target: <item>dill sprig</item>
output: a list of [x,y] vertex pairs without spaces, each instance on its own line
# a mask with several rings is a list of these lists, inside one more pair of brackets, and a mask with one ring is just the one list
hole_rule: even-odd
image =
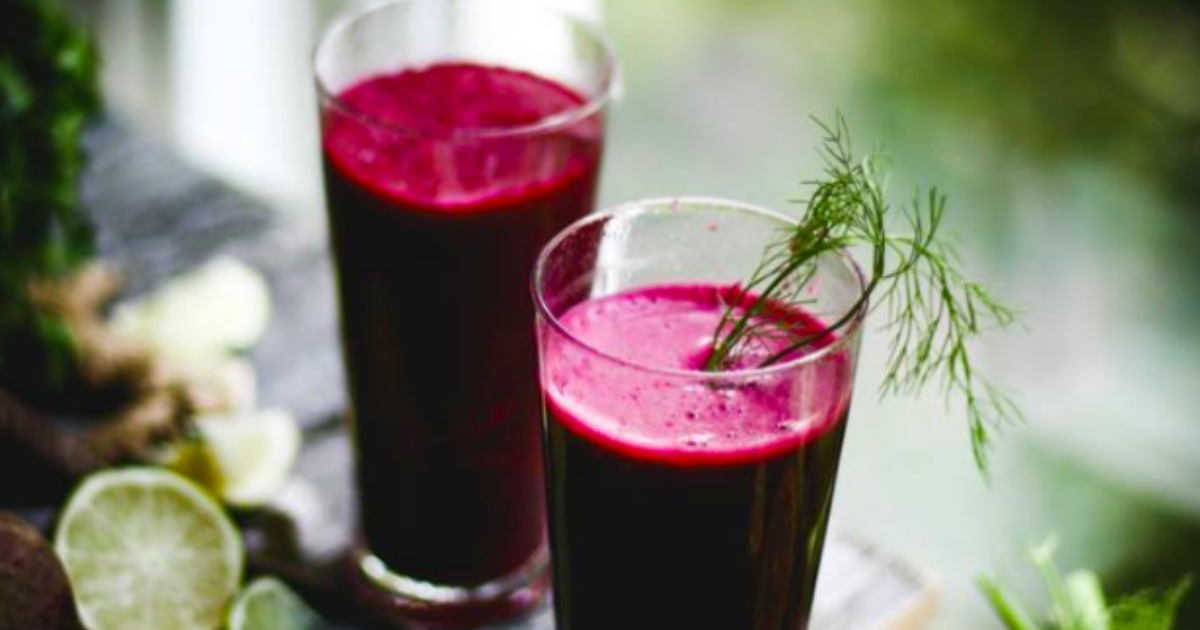
[[[992,430],[1021,417],[1021,411],[1005,393],[976,370],[969,355],[969,343],[990,328],[1004,328],[1015,322],[1015,312],[961,272],[962,261],[953,245],[940,235],[947,200],[936,187],[916,193],[909,204],[893,208],[885,198],[886,161],[877,150],[857,161],[844,117],[838,114],[832,126],[814,118],[824,135],[819,151],[825,162],[824,178],[806,183],[813,191],[804,201],[804,214],[782,239],[767,246],[762,260],[747,282],[737,288],[715,331],[713,349],[705,368],[712,371],[727,369],[752,348],[779,348],[760,363],[767,366],[850,324],[865,309],[886,311],[887,320],[883,327],[891,336],[881,395],[918,393],[935,384],[950,402],[959,398],[966,409],[975,460],[981,470],[987,471],[987,453]],[[862,249],[869,251],[865,289],[851,308],[819,332],[800,336],[785,323],[764,315],[769,304],[804,304],[804,289],[814,277],[821,257]],[[905,224],[902,233],[888,230],[893,220]]]

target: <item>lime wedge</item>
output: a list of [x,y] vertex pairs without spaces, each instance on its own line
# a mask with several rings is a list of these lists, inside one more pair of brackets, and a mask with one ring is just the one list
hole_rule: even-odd
[[161,460],[165,465],[187,476],[232,505],[246,507],[260,505],[274,498],[286,482],[301,447],[301,432],[291,414],[279,409],[268,409],[250,413],[203,416],[196,418],[197,440],[183,442],[168,450]]
[[113,312],[112,325],[115,331],[139,340],[169,354],[209,354],[240,350],[251,347],[262,337],[270,321],[271,304],[268,284],[260,273],[238,260],[228,257],[218,257],[175,279],[152,293],[137,300],[118,305]]
[[319,627],[320,619],[298,596],[279,580],[267,577],[257,579],[250,584],[238,595],[228,617],[227,630],[314,630]]
[[53,544],[72,584],[82,620],[89,630],[211,630],[219,627],[240,580],[245,557],[238,533],[220,506],[198,486],[179,476],[161,469],[129,468],[100,472],[86,479],[71,497],[61,516]]

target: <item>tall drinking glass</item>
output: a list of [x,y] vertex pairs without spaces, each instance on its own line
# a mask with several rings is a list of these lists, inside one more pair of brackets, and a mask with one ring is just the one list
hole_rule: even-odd
[[[777,242],[795,222],[769,211],[734,202],[687,198],[641,201],[589,216],[561,232],[541,253],[533,277],[544,406],[544,438],[557,622],[559,630],[682,628],[801,630],[807,626],[851,394],[860,335],[861,311],[837,332],[825,328],[853,308],[863,289],[860,273],[847,256],[823,257],[799,304],[770,303],[755,321],[771,324],[722,371],[703,371],[725,307],[750,304],[737,285],[750,277],[769,243]],[[757,362],[796,338],[814,335],[817,340],[767,368]]]
[[601,158],[606,106],[616,85],[616,67],[607,46],[592,29],[569,18],[518,3],[457,0],[413,0],[382,5],[344,17],[330,28],[314,52],[328,213],[339,291],[341,329],[352,411],[361,540],[356,572],[370,596],[405,614],[470,618],[509,612],[535,603],[547,585],[542,468],[540,455],[533,309],[528,299],[528,274],[539,250],[556,232],[592,209]]

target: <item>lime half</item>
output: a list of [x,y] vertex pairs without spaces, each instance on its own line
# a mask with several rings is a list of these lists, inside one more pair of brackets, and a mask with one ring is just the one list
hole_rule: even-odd
[[193,482],[161,469],[129,468],[98,473],[86,479],[72,496],[62,514],[53,544],[68,574],[84,625],[91,630],[211,630],[219,627],[240,580],[245,556],[238,533],[220,506]]
[[320,619],[300,598],[285,585],[277,579],[267,577],[255,580],[242,591],[231,608],[227,625],[227,630],[314,630],[319,627]]

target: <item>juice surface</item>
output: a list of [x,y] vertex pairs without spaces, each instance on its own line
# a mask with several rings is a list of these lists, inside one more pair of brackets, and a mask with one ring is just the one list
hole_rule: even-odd
[[[587,359],[561,362],[549,375],[548,395],[571,419],[572,428],[631,458],[668,462],[683,466],[749,462],[794,449],[829,429],[839,416],[841,362],[831,362],[809,373],[801,385],[788,380],[763,381],[752,387],[680,387],[678,376],[657,375],[656,370],[701,372],[710,353],[714,334],[724,310],[728,290],[711,286],[673,285],[652,287],[592,300],[577,306],[560,319],[563,327],[577,339],[611,356],[649,370],[610,370],[606,361]],[[784,312],[788,328],[799,336],[821,332],[821,323],[801,311]],[[736,367],[747,367],[787,345],[781,338],[762,343],[739,356]],[[806,399],[824,399],[829,403],[798,416],[794,402],[797,385],[807,386]],[[794,360],[828,345],[831,336],[788,358]]]
[[533,133],[504,134],[581,106],[584,98],[564,86],[526,73],[473,64],[441,64],[371,77],[344,90],[322,113],[325,181],[338,284],[343,344],[354,422],[361,530],[365,545],[396,573],[442,585],[482,584],[520,567],[545,543],[534,338],[527,278],[538,250],[553,234],[592,208],[601,151],[602,118],[597,114]]
[[[665,285],[584,301],[558,318],[567,334],[604,354],[588,351],[559,333],[544,331],[542,384],[547,410],[547,460],[558,621],[564,629],[671,627],[793,629],[806,627],[849,403],[853,357],[831,335],[789,359],[816,352],[807,368],[781,368],[763,377],[715,386],[700,376],[730,289],[703,285]],[[821,331],[821,323],[801,310],[778,310],[772,314],[798,336]],[[783,340],[765,342],[739,359],[746,366],[782,347]]]
[[571,180],[594,176],[603,122],[594,116],[548,131],[520,131],[557,116],[567,116],[585,104],[584,98],[571,89],[529,73],[464,63],[444,63],[370,78],[348,88],[337,96],[338,103],[325,118],[324,154],[339,175],[370,192],[410,210],[423,210],[440,214],[488,212],[505,209],[570,186]]

